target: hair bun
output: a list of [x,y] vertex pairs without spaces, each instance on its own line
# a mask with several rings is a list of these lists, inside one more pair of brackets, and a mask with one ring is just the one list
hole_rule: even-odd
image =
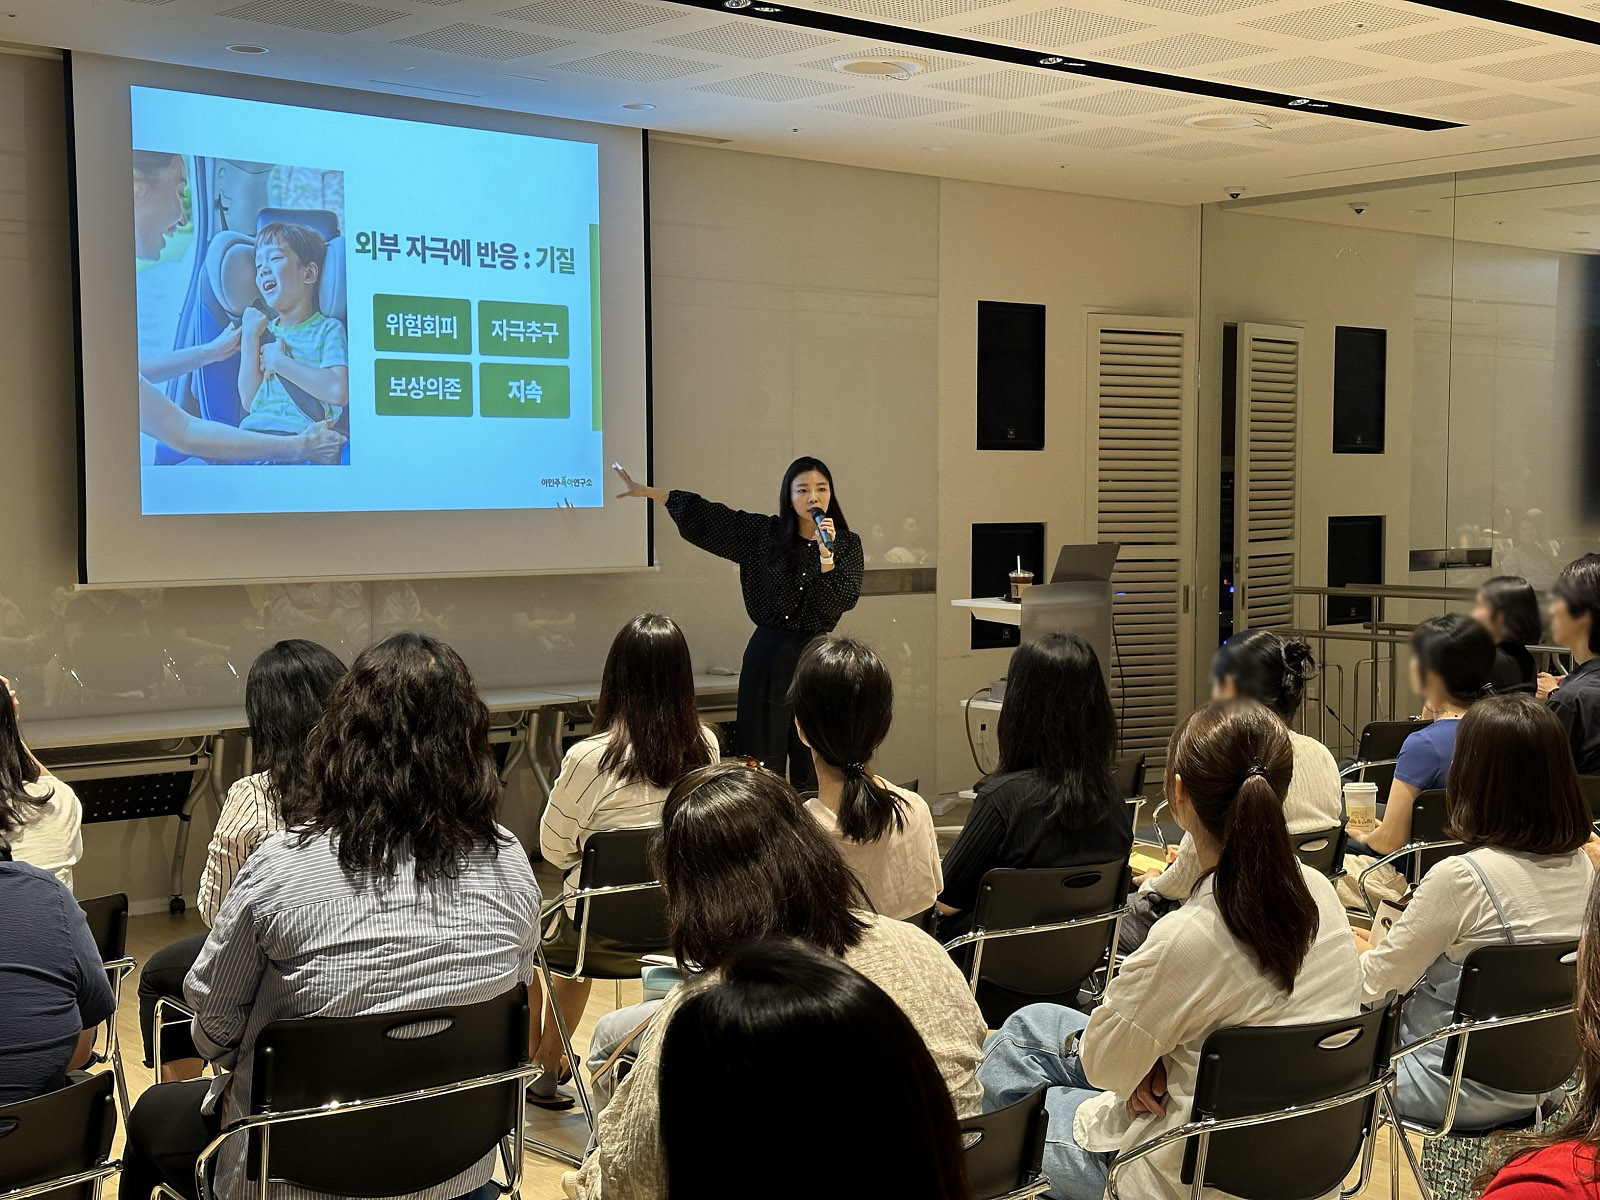
[[1298,675],[1303,679],[1309,676],[1316,668],[1315,658],[1308,643],[1299,638],[1290,638],[1283,641],[1283,654],[1284,662],[1291,672]]

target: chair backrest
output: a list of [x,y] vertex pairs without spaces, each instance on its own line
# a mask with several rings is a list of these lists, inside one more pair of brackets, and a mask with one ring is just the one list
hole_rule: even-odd
[[[1544,943],[1482,946],[1471,951],[1464,961],[1454,1020],[1477,1021],[1571,1006],[1575,993],[1577,940]],[[1554,1017],[1472,1034],[1468,1040],[1463,1078],[1500,1091],[1531,1096],[1549,1092],[1565,1081],[1576,1068],[1578,1056],[1575,1022],[1569,1013]],[[1461,1040],[1452,1038],[1446,1045],[1442,1070],[1453,1073]]]
[[[581,929],[586,915],[589,936],[599,935],[616,944],[616,948],[647,953],[663,951],[668,945],[664,892],[658,887],[587,900],[579,905],[576,922]],[[637,829],[605,831],[592,834],[585,843],[579,875],[579,888],[584,889],[652,882],[657,879],[649,861],[649,848],[658,827]]]
[[1580,775],[1579,780],[1582,793],[1591,813],[1591,821],[1600,822],[1600,776],[1594,775]]
[[[1084,927],[985,940],[979,957],[974,949],[978,975],[977,1000],[991,1028],[998,1028],[1007,1015],[1028,1004],[1048,1001],[1071,1004],[1085,981],[1100,965],[1114,942],[1115,922],[1109,921]],[[1125,859],[1106,863],[1060,868],[997,868],[983,875],[975,907],[973,930],[988,932],[1015,929],[1107,913],[1125,905],[1131,886],[1131,871]]]
[[[1421,843],[1447,840],[1450,836],[1446,830],[1446,792],[1442,789],[1429,789],[1418,794],[1413,802],[1411,841]],[[1414,883],[1423,878],[1432,867],[1444,859],[1467,851],[1470,847],[1462,843],[1418,852],[1397,863],[1408,880]]]
[[1379,800],[1384,799],[1392,783],[1394,771],[1393,762],[1406,738],[1430,722],[1408,721],[1372,721],[1363,727],[1358,743],[1357,758],[1363,762],[1383,762],[1388,765],[1367,768],[1359,773],[1355,778],[1377,784]]
[[[518,984],[497,997],[478,1003],[356,1017],[275,1021],[260,1032],[254,1048],[251,1112],[262,1114],[401,1094],[516,1069],[527,1062],[529,1009],[525,986]],[[347,1196],[390,1196],[422,1191],[447,1181],[474,1165],[516,1128],[521,1081],[516,1080],[398,1105],[346,1112],[278,1125],[270,1133],[269,1175],[315,1191]],[[250,1136],[249,1176],[260,1178],[260,1134]]]
[[960,1121],[969,1196],[971,1200],[992,1200],[1022,1189],[1039,1176],[1048,1128],[1048,1114],[1045,1107],[1047,1085],[1043,1085],[1007,1107]]
[[127,936],[129,901],[125,892],[79,900],[79,904],[85,915],[94,941],[103,961],[107,962],[125,957]]
[[[1391,1009],[1384,1007],[1354,1017],[1299,1025],[1222,1029],[1211,1034],[1203,1044],[1190,1120],[1257,1116],[1315,1103],[1371,1084],[1388,1070],[1392,1023]],[[1217,1133],[1211,1138],[1203,1183],[1242,1200],[1280,1200],[1284,1197],[1315,1197],[1335,1191],[1355,1163],[1372,1122],[1375,1097],[1291,1119]],[[1187,1143],[1181,1178],[1185,1185],[1193,1182],[1198,1146],[1192,1138]]]
[[1290,836],[1296,857],[1305,865],[1330,878],[1341,871],[1345,854],[1346,834],[1345,825],[1342,820],[1338,825],[1324,830]]
[[[82,1173],[108,1161],[116,1126],[113,1075],[103,1072],[30,1100],[0,1107],[0,1193]],[[99,1190],[91,1183],[47,1194],[50,1200],[92,1200]]]
[[1125,798],[1143,796],[1146,782],[1147,756],[1143,751],[1127,751],[1118,755],[1114,768],[1116,781],[1121,795]]

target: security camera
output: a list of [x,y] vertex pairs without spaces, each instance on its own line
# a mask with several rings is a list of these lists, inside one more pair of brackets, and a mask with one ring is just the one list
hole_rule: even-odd
[[1357,201],[1349,204],[1349,208],[1357,215],[1362,215],[1367,211],[1369,206],[1367,202],[1363,201]]
[[1233,185],[1225,188],[1225,193],[1231,200],[1236,200],[1242,197],[1245,192],[1244,186]]

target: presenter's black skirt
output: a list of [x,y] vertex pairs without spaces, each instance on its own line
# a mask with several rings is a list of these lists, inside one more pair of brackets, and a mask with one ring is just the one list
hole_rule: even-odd
[[800,654],[818,634],[787,631],[765,626],[757,626],[746,648],[741,671],[737,707],[739,752],[760,762],[764,767],[788,778],[797,790],[806,791],[817,787],[810,753],[796,734],[787,695]]

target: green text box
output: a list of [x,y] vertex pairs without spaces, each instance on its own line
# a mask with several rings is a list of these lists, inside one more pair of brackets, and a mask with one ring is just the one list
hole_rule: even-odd
[[525,363],[482,363],[480,367],[480,412],[485,417],[565,418],[570,414],[570,374],[568,366]]
[[471,302],[463,299],[375,294],[373,300],[374,347],[378,350],[449,354],[465,354],[471,351]]
[[478,304],[478,338],[480,353],[485,356],[527,358],[567,358],[569,353],[569,311],[567,306],[484,300]]
[[378,359],[375,364],[375,407],[377,415],[463,417],[472,415],[472,363],[464,361]]

